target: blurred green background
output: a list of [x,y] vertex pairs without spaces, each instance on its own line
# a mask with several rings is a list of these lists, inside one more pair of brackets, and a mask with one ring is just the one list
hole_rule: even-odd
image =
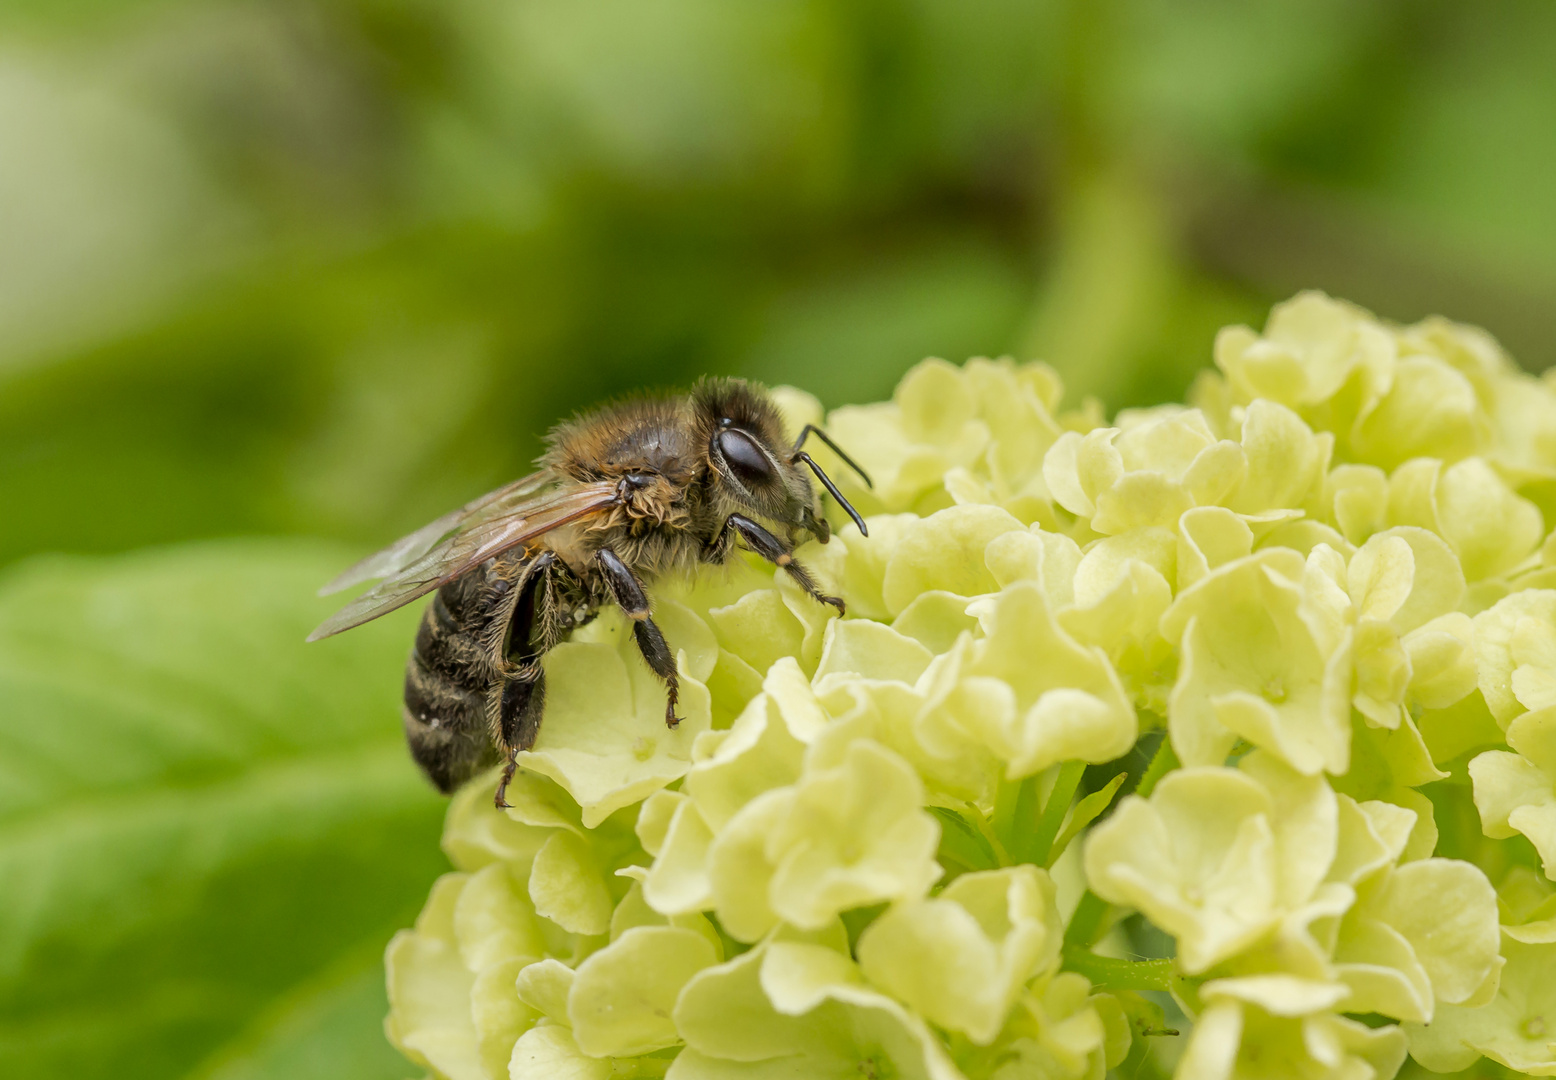
[[10,0],[0,4],[0,1076],[23,1078],[381,1078],[414,1074],[382,1041],[379,952],[445,865],[435,846],[441,809],[400,748],[396,698],[411,622],[400,617],[305,650],[299,639],[328,608],[310,590],[353,556],[524,470],[552,421],[610,394],[722,372],[805,386],[830,406],[880,398],[923,355],[1047,358],[1073,389],[1119,407],[1181,397],[1222,323],[1261,322],[1271,301],[1319,286],[1404,321],[1435,311],[1489,326],[1531,370],[1556,362],[1556,14],[1546,0],[656,0]]

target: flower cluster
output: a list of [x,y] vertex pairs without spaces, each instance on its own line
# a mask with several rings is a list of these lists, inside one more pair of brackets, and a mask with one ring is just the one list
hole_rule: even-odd
[[891,402],[823,413],[807,394],[777,392],[791,423],[824,423],[875,479],[846,489],[868,521],[798,555],[848,606],[842,618],[755,559],[654,588],[654,614],[678,654],[683,724],[664,728],[661,687],[641,663],[622,620],[605,613],[548,656],[548,717],[499,814],[487,779],[458,794],[444,841],[458,871],[439,880],[417,924],[389,946],[390,1038],[412,1059],[445,1079],[919,1077],[935,1080],[1091,1080],[1124,1063],[1132,1075],[1393,1077],[1408,1053],[1431,1070],[1463,1069],[1483,1055],[1532,1075],[1556,1075],[1556,540],[1546,541],[1544,505],[1556,499],[1556,387],[1521,373],[1483,332],[1436,319],[1401,328],[1318,294],[1278,306],[1264,332],[1228,328],[1186,405],[1120,413],[1108,427],[1096,406],[1062,412],[1060,380],[1043,364],[926,361],[907,374]]

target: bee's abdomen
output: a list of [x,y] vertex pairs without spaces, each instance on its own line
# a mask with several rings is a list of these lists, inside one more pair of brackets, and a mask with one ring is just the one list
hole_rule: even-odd
[[481,643],[481,634],[486,624],[485,613],[462,611],[463,605],[451,607],[444,593],[460,583],[456,582],[435,594],[419,625],[412,656],[412,670],[419,664],[427,673],[450,685],[464,690],[480,692],[488,686],[495,674]]
[[482,633],[490,617],[489,595],[481,596],[482,575],[479,571],[441,588],[423,614],[405,676],[403,721],[412,756],[437,787],[447,794],[495,759],[488,719],[488,697],[497,676],[482,646]]

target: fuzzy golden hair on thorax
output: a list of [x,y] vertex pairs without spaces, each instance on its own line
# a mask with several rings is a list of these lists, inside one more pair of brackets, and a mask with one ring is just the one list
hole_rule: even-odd
[[694,479],[702,461],[689,422],[684,398],[643,397],[623,400],[579,415],[557,426],[548,437],[549,448],[541,464],[569,477],[584,482],[615,479],[637,471],[657,474],[672,482],[684,485]]

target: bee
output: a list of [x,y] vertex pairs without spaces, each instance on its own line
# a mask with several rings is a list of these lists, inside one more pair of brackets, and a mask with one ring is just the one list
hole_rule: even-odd
[[468,503],[351,567],[320,591],[325,595],[374,579],[383,579],[314,630],[311,642],[361,625],[430,593],[436,593],[424,612],[406,670],[402,719],[412,758],[444,794],[498,761],[504,765],[494,801],[502,809],[519,753],[532,748],[541,724],[545,698],[544,655],[568,634],[612,603],[626,613],[642,658],[666,686],[666,724],[677,726],[678,679],[674,654],[654,620],[644,581],[729,561],[741,545],[781,568],[816,601],[845,611],[842,599],[824,594],[791,552],[808,537],[826,544],[831,534],[809,471],[865,534],[865,522],[803,446],[810,435],[823,442],[869,486],[869,477],[820,430],[807,424],[790,446],[777,408],[764,388],[738,379],[704,380],[688,394],[630,399],[582,414],[551,431],[538,471]]

